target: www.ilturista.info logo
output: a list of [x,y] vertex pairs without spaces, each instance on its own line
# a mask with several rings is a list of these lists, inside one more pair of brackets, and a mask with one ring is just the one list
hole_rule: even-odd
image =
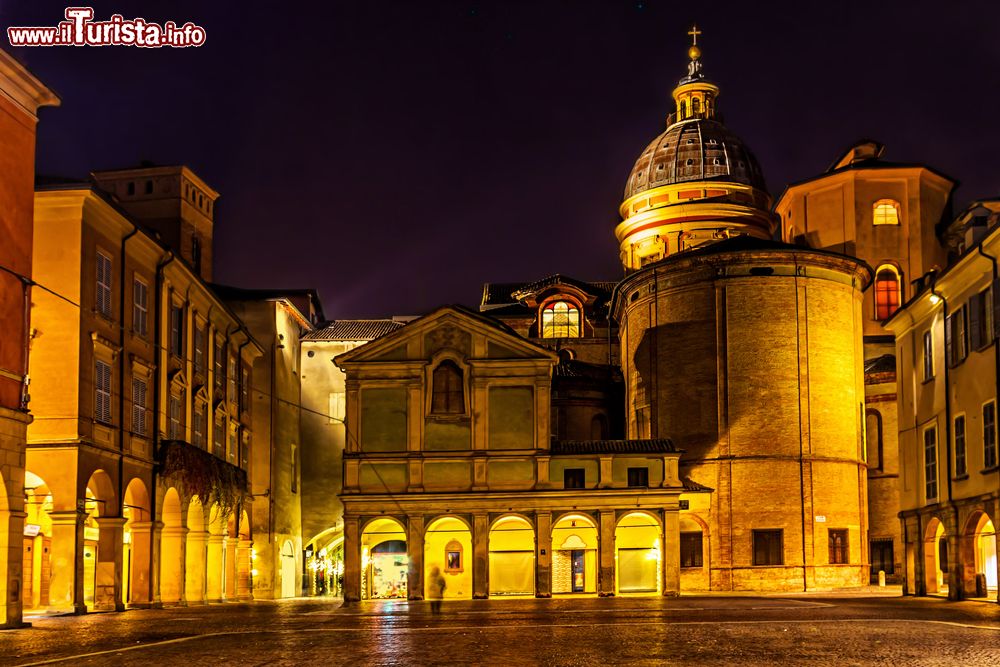
[[65,9],[65,20],[54,27],[8,27],[7,32],[10,44],[15,47],[62,46],[105,46],[118,45],[148,48],[171,47],[178,48],[202,46],[207,38],[205,29],[190,22],[179,26],[173,21],[168,21],[160,25],[141,18],[125,19],[122,15],[114,14],[106,21],[93,21],[94,11],[92,7],[70,7]]

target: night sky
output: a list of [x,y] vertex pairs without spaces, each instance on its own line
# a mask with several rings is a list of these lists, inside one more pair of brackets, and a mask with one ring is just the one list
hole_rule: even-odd
[[[616,279],[621,273],[613,231],[626,178],[637,155],[663,129],[673,87],[685,71],[689,24],[698,22],[705,74],[721,87],[720,107],[728,124],[758,156],[774,196],[788,183],[818,174],[855,140],[870,137],[887,144],[887,160],[923,162],[961,181],[955,204],[1000,193],[1000,40],[996,39],[1000,2],[690,2],[653,0],[589,2],[221,2],[94,0],[98,20],[115,13],[156,21],[194,22],[207,29],[203,48],[146,50],[126,47],[20,49],[14,53],[63,98],[61,108],[41,110],[37,162],[42,174],[83,177],[91,170],[132,166],[145,159],[160,164],[187,164],[220,193],[215,234],[216,281],[247,287],[316,287],[329,318],[421,313],[443,303],[477,304],[484,281],[530,281],[558,271],[582,279]],[[56,25],[67,3],[48,0],[0,0],[0,24]]]

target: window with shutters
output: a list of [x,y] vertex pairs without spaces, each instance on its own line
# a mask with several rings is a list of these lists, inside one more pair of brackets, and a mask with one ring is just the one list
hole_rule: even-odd
[[228,445],[226,459],[228,462],[235,465],[237,461],[238,451],[238,446],[237,431],[235,428],[231,428],[229,434]]
[[205,449],[205,441],[206,413],[207,407],[204,401],[196,401],[193,415],[192,432],[192,444],[202,449]]
[[147,437],[147,385],[145,381],[138,378],[132,378],[132,433],[138,436]]
[[111,365],[102,361],[95,361],[95,376],[94,380],[95,394],[95,401],[94,416],[95,420],[106,424],[110,424],[112,420],[111,405],[112,377],[112,370]]
[[227,400],[234,403],[237,399],[236,385],[237,383],[236,366],[236,358],[231,355],[228,357],[227,376]]
[[174,355],[179,356],[183,355],[183,306],[171,305],[170,310],[169,352]]
[[955,463],[955,475],[959,478],[967,475],[966,429],[966,420],[964,415],[955,417],[953,424],[954,453]]
[[135,277],[133,281],[133,310],[132,325],[133,333],[144,338],[148,335],[148,285],[142,279]]
[[753,530],[753,566],[762,566],[783,565],[783,530]]
[[937,463],[937,448],[936,427],[933,426],[926,429],[923,434],[924,442],[924,466],[925,488],[925,502],[936,502],[938,494]]
[[684,568],[703,567],[703,535],[701,531],[695,532],[680,532],[680,567]]
[[213,429],[213,454],[218,458],[225,459],[225,420],[222,414],[216,416]]
[[945,320],[945,345],[949,367],[954,367],[964,361],[968,353],[968,333],[966,309],[963,305]]
[[169,397],[168,402],[168,423],[167,436],[169,440],[178,440],[182,438],[181,417],[181,397],[177,394],[172,393]]
[[934,378],[933,341],[932,331],[926,331],[923,335],[923,377],[924,381],[928,381]]
[[97,312],[102,315],[108,318],[112,318],[112,262],[111,257],[102,252],[98,251],[96,258],[96,283],[95,306]]
[[968,323],[971,350],[979,350],[992,343],[992,301],[990,289],[971,296],[968,305]]
[[465,413],[464,400],[463,375],[461,369],[453,362],[449,360],[444,360],[434,370],[432,376],[432,391],[431,414],[442,415],[459,415]]
[[997,438],[996,417],[996,405],[995,401],[990,401],[982,407],[983,425],[984,465],[986,469],[990,469],[995,468],[998,464]]
[[219,395],[223,391],[225,379],[224,369],[225,349],[224,344],[217,343],[214,348],[214,384],[215,390]]
[[829,529],[828,534],[829,564],[849,564],[848,531],[845,529]]
[[244,363],[241,369],[240,382],[240,398],[239,407],[242,412],[248,411],[250,407],[250,386],[251,382],[250,377],[250,372],[248,366]]
[[205,348],[205,329],[200,327],[196,322],[194,332],[194,369],[196,373],[204,374]]

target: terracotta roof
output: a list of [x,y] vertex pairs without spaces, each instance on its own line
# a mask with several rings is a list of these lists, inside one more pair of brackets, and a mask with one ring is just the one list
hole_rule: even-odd
[[332,341],[345,340],[353,341],[358,340],[370,341],[381,337],[402,327],[404,322],[388,319],[344,319],[330,321],[322,327],[304,336],[302,340],[328,340]]
[[486,283],[484,287],[480,310],[491,310],[498,306],[516,304],[520,301],[515,294],[525,292],[533,292],[552,286],[560,284],[572,285],[597,297],[599,301],[607,300],[616,283],[612,281],[583,281],[558,274],[553,274],[537,281],[513,283]]
[[598,380],[606,382],[622,382],[621,371],[616,367],[603,364],[596,364],[575,360],[561,360],[553,369],[554,376],[560,378],[585,378]]
[[553,441],[551,451],[552,455],[614,454],[669,453],[680,453],[669,439],[633,439],[625,440]]
[[686,477],[682,477],[681,480],[683,488],[689,492],[711,492],[713,489],[692,480]]

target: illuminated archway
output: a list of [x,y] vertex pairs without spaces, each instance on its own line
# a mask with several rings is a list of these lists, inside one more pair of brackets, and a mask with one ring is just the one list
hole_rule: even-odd
[[494,522],[489,534],[489,596],[535,596],[535,534],[533,526],[521,516],[505,516]]
[[597,593],[597,565],[598,531],[593,519],[583,514],[569,514],[560,518],[552,527],[552,593],[557,594],[584,593]]
[[160,573],[159,584],[161,601],[168,604],[179,602],[184,598],[185,588],[184,574],[186,558],[185,536],[186,532],[185,520],[178,491],[171,486],[166,491],[162,505],[162,517],[163,527],[160,542]]
[[449,516],[438,518],[431,522],[426,529],[424,539],[424,599],[433,599],[433,571],[436,569],[445,582],[443,597],[449,599],[471,599],[473,582],[472,563],[472,535],[468,525],[459,518]]
[[26,515],[23,545],[22,576],[22,592],[23,608],[27,610],[48,607],[50,602],[50,587],[52,572],[51,554],[53,531],[52,521],[49,514],[53,507],[52,493],[45,481],[30,471],[25,472],[25,509]]
[[632,512],[621,518],[616,527],[615,533],[616,559],[616,591],[621,594],[642,593],[659,594],[662,590],[662,534],[659,522],[652,516],[644,512]]
[[286,539],[281,547],[280,553],[281,591],[280,596],[284,598],[294,597],[297,595],[296,564],[294,545],[292,541]]
[[985,576],[987,591],[996,591],[998,578],[997,564],[997,541],[995,527],[991,519],[985,512],[977,511],[970,516],[966,523],[966,527],[962,534],[961,543],[962,559],[964,571],[965,594],[970,597],[976,595],[976,577],[981,574]]
[[407,598],[407,583],[408,561],[406,537],[402,524],[394,519],[388,518],[379,518],[368,523],[363,530],[361,540],[361,583],[362,599],[384,599]]
[[208,534],[205,519],[205,510],[198,496],[193,496],[189,503],[187,514],[187,523],[185,569],[185,598],[188,604],[199,603],[205,601],[206,585],[206,558]]
[[150,505],[149,496],[145,485],[141,479],[133,478],[126,488],[122,513],[126,521],[123,534],[123,564],[122,599],[127,604],[145,604],[150,602],[149,579],[150,553]]
[[83,568],[83,582],[84,602],[88,609],[116,609],[115,593],[115,554],[121,547],[119,534],[114,524],[102,524],[101,517],[117,515],[117,504],[112,481],[105,471],[100,469],[93,472],[86,485],[85,494],[86,516],[84,522]]
[[926,594],[948,593],[948,575],[949,559],[947,538],[943,523],[935,517],[928,522],[925,532],[924,545],[924,570]]

